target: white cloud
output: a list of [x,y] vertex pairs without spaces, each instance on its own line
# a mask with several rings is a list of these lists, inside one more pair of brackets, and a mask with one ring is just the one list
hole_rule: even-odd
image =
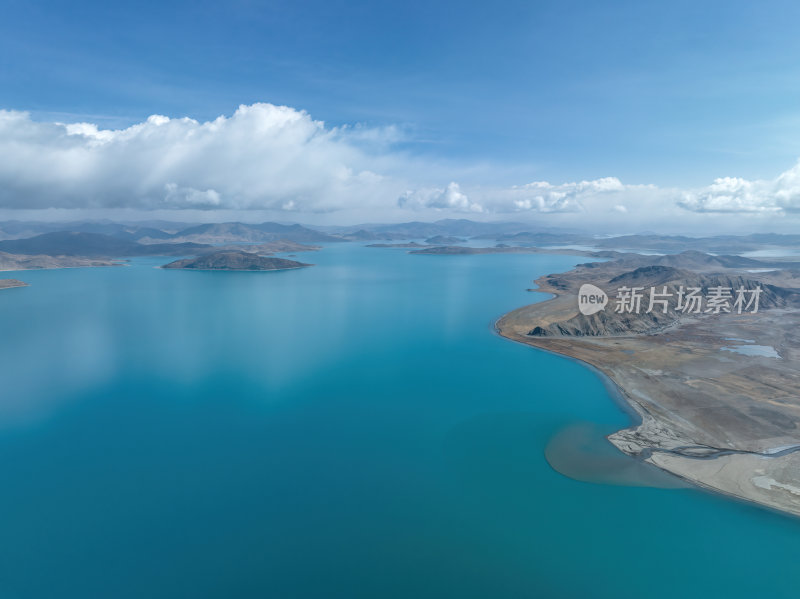
[[220,207],[222,203],[219,193],[212,189],[202,191],[189,187],[180,187],[174,183],[167,183],[165,186],[165,202],[168,204],[174,204],[193,208],[208,209]]
[[455,182],[450,182],[445,189],[433,188],[425,188],[409,191],[400,196],[397,202],[399,206],[404,208],[444,210],[458,212],[483,212],[484,208],[478,203],[471,201],[469,197],[461,191],[459,184]]
[[[617,198],[646,189],[652,189],[648,186],[625,186],[616,178],[608,177],[595,180],[555,184],[544,181],[536,181],[523,185],[504,188],[477,188],[467,195],[456,182],[452,182],[445,188],[422,188],[405,192],[398,200],[398,206],[418,210],[431,209],[464,212],[507,213],[581,213],[592,207],[605,203],[608,198]],[[619,211],[618,204],[612,208]]]
[[694,212],[723,213],[775,213],[800,211],[800,161],[794,167],[786,171],[773,180],[759,180],[751,181],[736,177],[718,178],[708,187],[685,193],[679,203],[681,207]]
[[533,182],[520,186],[516,186],[497,194],[497,204],[503,207],[505,211],[533,211],[545,213],[556,212],[581,212],[585,210],[585,204],[602,195],[624,191],[626,187],[615,177],[607,177],[595,180],[555,184],[544,181]]

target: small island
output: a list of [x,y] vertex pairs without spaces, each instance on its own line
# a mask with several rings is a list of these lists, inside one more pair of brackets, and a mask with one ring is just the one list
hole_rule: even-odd
[[257,254],[243,251],[234,251],[224,250],[203,255],[198,257],[178,260],[161,266],[166,269],[217,270],[228,271],[269,271],[293,269],[307,267],[313,265],[287,259],[261,256]]

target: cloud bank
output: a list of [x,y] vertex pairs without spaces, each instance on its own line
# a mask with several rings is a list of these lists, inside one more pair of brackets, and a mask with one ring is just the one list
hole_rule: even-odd
[[773,223],[779,215],[794,217],[800,212],[800,163],[771,180],[747,180],[735,177],[719,178],[703,188],[683,189],[627,184],[614,177],[563,183],[540,181],[505,187],[487,187],[459,183],[447,167],[426,163],[397,149],[404,136],[398,128],[329,127],[299,109],[269,104],[241,105],[233,114],[205,122],[156,115],[122,130],[101,129],[93,123],[38,122],[25,112],[0,110],[0,209],[11,210],[78,209],[89,210],[128,209],[141,211],[174,210],[234,211],[261,210],[298,215],[344,213],[355,222],[363,214],[400,218],[419,214],[443,215],[540,215],[556,224],[627,223],[634,227],[666,223],[709,222],[709,218],[748,217],[752,222]]
[[27,113],[0,110],[0,204],[6,208],[96,208],[173,209],[267,209],[317,211],[336,210],[345,200],[358,201],[388,191],[385,178],[369,169],[376,161],[366,153],[370,146],[381,146],[395,134],[392,130],[327,128],[303,111],[267,104],[240,106],[232,116],[201,123],[189,118],[174,119],[153,115],[145,121],[122,130],[102,130],[90,123],[67,124],[34,122]]

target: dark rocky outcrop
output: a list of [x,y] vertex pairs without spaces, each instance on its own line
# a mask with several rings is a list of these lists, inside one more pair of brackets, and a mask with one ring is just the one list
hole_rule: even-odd
[[[665,266],[649,265],[616,275],[605,282],[595,283],[607,293],[609,302],[605,310],[589,316],[578,313],[569,319],[534,328],[527,334],[540,337],[555,336],[614,336],[638,334],[654,334],[688,316],[704,316],[706,306],[704,302],[701,314],[688,314],[681,310],[676,310],[676,300],[681,287],[686,291],[691,288],[699,288],[701,297],[708,298],[711,289],[721,287],[731,290],[731,311],[737,288],[751,290],[761,287],[758,309],[762,310],[800,306],[800,295],[797,291],[769,284],[734,273],[702,274]],[[622,287],[633,288],[643,288],[640,309],[632,312],[616,312],[616,293]],[[575,282],[567,275],[551,275],[545,278],[546,284],[555,290],[569,292],[575,288]],[[662,304],[655,304],[652,311],[648,313],[651,287],[658,293],[664,292],[672,294],[665,313]]]

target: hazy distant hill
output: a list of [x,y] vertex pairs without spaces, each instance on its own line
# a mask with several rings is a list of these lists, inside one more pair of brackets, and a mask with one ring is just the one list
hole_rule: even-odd
[[31,255],[42,254],[54,256],[115,257],[153,255],[182,255],[191,254],[209,247],[201,244],[189,243],[140,244],[136,242],[96,233],[70,232],[54,232],[35,236],[30,238],[0,241],[0,252]]
[[591,246],[599,248],[672,252],[690,250],[730,254],[761,249],[766,246],[787,247],[800,247],[800,235],[758,234],[738,236],[732,235],[701,237],[696,237],[669,235],[659,235],[652,233],[606,237],[598,237],[582,233],[555,230],[535,231],[526,230],[519,232],[507,233],[499,235],[479,235],[480,238],[494,239],[500,242],[519,245],[562,245],[567,244]]
[[147,225],[135,224],[123,224],[104,221],[49,222],[2,221],[0,225],[0,239],[4,240],[28,238],[46,233],[68,231],[103,234],[130,240],[136,240],[146,237],[161,240],[169,238],[172,231],[186,227],[180,223],[169,223],[156,221]]
[[591,254],[597,257],[607,257],[615,260],[611,262],[596,262],[580,265],[586,268],[598,270],[616,269],[618,265],[640,265],[644,264],[653,265],[698,271],[707,271],[723,269],[741,269],[748,268],[755,269],[776,267],[781,268],[788,268],[796,266],[796,264],[784,261],[760,260],[734,255],[712,255],[693,250],[689,250],[681,253],[674,254],[650,256],[637,254],[629,254],[614,252],[598,252]]
[[763,266],[765,262],[745,257],[725,255],[711,255],[701,252],[693,250],[688,250],[679,254],[665,255],[654,259],[654,264],[665,266],[676,266],[680,268],[687,268],[700,270],[710,268],[758,268]]
[[500,234],[523,231],[528,226],[521,223],[513,222],[478,222],[467,219],[442,219],[434,222],[434,224],[441,229],[437,234],[462,237],[473,237],[488,234]]
[[172,242],[219,243],[242,242],[262,242],[284,240],[296,242],[331,242],[342,241],[342,239],[325,233],[307,228],[300,225],[285,225],[277,223],[267,222],[259,224],[247,224],[235,222],[228,223],[206,224],[189,227],[168,237]]
[[591,241],[587,236],[568,233],[538,232],[529,232],[528,231],[511,234],[506,234],[495,237],[496,241],[507,243],[529,245],[546,245],[569,244],[581,244],[592,245]]
[[363,229],[359,229],[355,231],[348,233],[337,234],[337,236],[346,241],[370,241],[384,239],[384,237],[375,233]]
[[508,233],[523,231],[531,226],[513,222],[479,222],[466,219],[443,219],[433,222],[414,221],[401,223],[367,223],[350,226],[317,226],[309,227],[350,240],[393,240],[422,239],[438,236],[476,237],[481,236],[489,238]]
[[667,251],[695,250],[704,252],[735,253],[755,250],[767,245],[790,247],[800,245],[800,236],[771,234],[766,235],[728,236],[701,237],[671,236],[649,234],[645,235],[629,235],[592,240],[592,244],[598,247],[640,250]]
[[436,235],[425,240],[425,244],[436,245],[455,245],[467,242],[462,238],[452,236],[440,235]]
[[436,223],[412,222],[402,223],[386,225],[364,226],[363,230],[371,232],[380,238],[387,239],[406,239],[425,238],[440,234],[448,234],[447,230]]
[[272,235],[272,240],[286,240],[300,242],[332,242],[341,241],[340,238],[297,224],[288,225],[272,222],[267,222],[251,226],[265,233]]

